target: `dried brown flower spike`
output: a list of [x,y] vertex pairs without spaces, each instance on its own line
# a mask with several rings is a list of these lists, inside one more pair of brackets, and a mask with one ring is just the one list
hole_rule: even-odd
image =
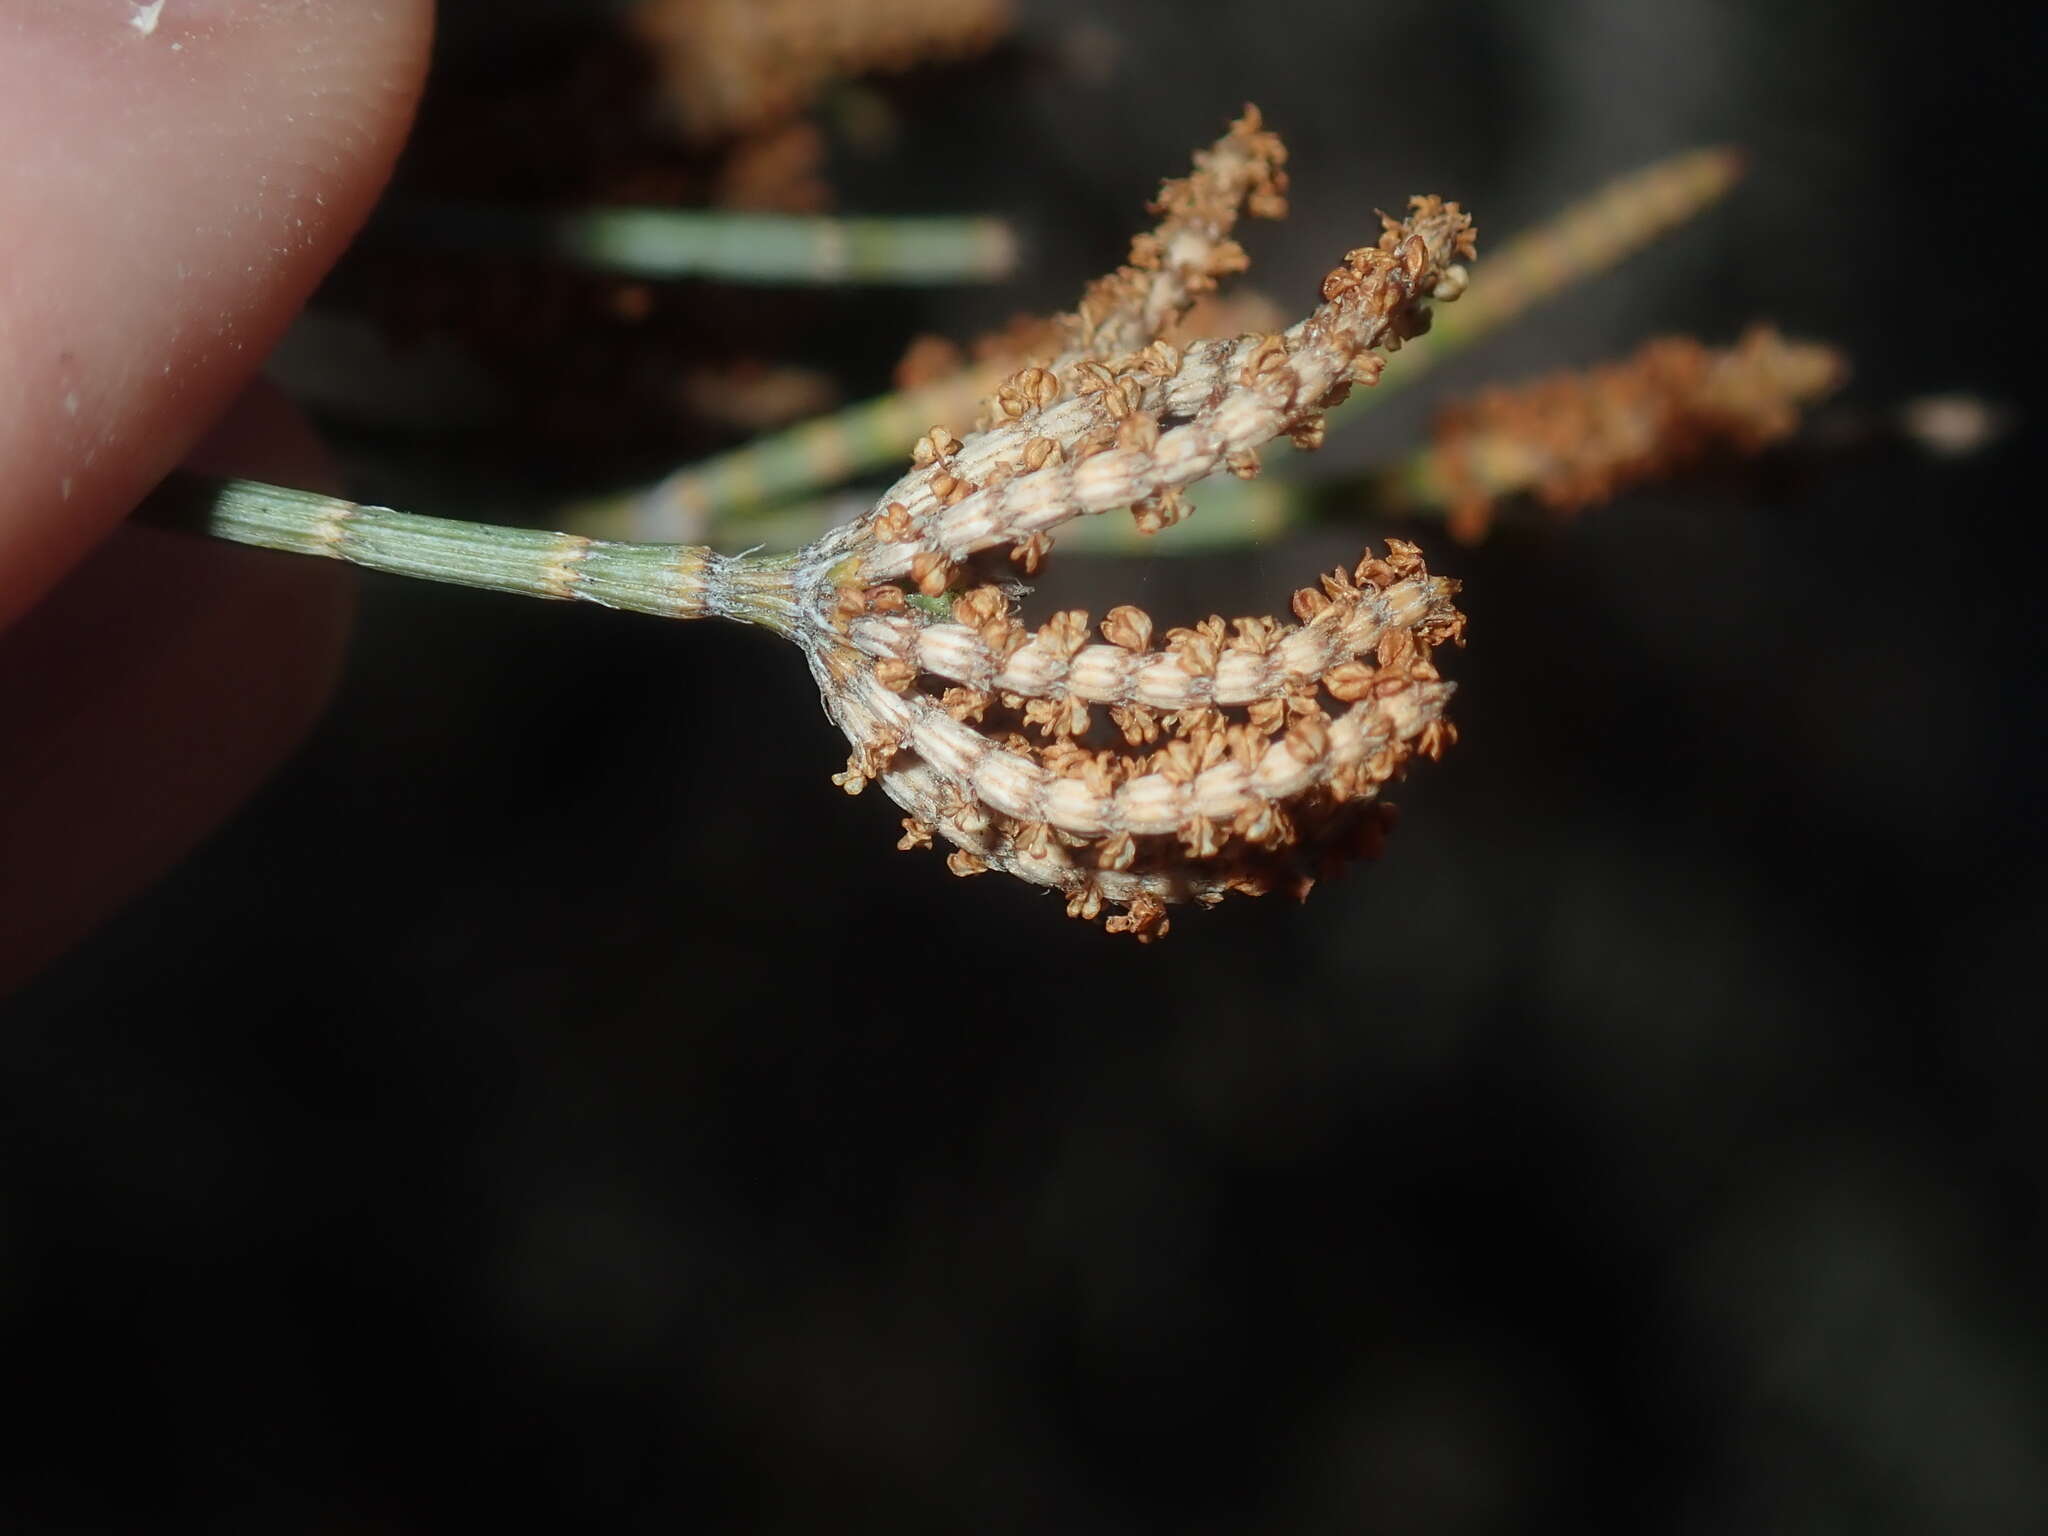
[[[854,748],[840,783],[853,794],[873,781],[908,813],[904,847],[949,843],[956,874],[998,870],[1063,891],[1071,914],[1092,919],[1116,903],[1106,926],[1146,939],[1166,931],[1169,904],[1280,889],[1302,894],[1326,867],[1375,846],[1382,827],[1378,790],[1417,753],[1434,757],[1454,738],[1432,649],[1463,632],[1451,581],[1429,575],[1415,546],[1398,541],[1294,594],[1294,621],[1214,617],[1155,639],[1151,616],[1121,605],[1093,626],[1085,612],[1060,613],[1032,632],[1014,618],[999,555],[1032,572],[1043,562],[1057,526],[1078,516],[1129,508],[1148,531],[1185,516],[1184,489],[1217,472],[1256,474],[1258,448],[1280,435],[1313,445],[1323,413],[1428,323],[1427,301],[1456,298],[1474,249],[1470,220],[1455,205],[1423,197],[1327,275],[1319,307],[1289,331],[1175,347],[1159,338],[1218,277],[1246,264],[1228,233],[1241,208],[1270,216],[1282,208],[1284,151],[1251,109],[1155,204],[1163,223],[1134,242],[1131,264],[1091,287],[1079,312],[1054,324],[1066,350],[1018,369],[988,402],[981,428],[963,441],[938,427],[917,443],[912,467],[860,521],[825,536],[802,559],[824,590],[798,629],[828,710]],[[903,598],[952,598],[945,619]]]
[[1560,373],[1515,386],[1496,386],[1438,413],[1431,471],[1448,506],[1451,535],[1468,544],[1484,536],[1500,498],[1527,491],[1556,513],[1569,516],[1650,478],[1669,474],[1719,451],[1750,455],[1796,431],[1802,410],[1839,388],[1848,370],[1842,354],[1821,344],[1786,340],[1769,325],[1754,325],[1731,348],[1712,349],[1687,336],[1652,339],[1626,360],[1586,371]]

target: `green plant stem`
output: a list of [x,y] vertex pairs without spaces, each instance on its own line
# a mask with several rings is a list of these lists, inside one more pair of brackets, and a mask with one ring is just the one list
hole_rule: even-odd
[[181,473],[171,477],[145,502],[144,519],[272,550],[343,560],[369,569],[544,599],[579,601],[670,618],[726,617],[790,634],[798,627],[793,556],[721,556],[702,546],[610,542],[584,536],[423,516],[253,481],[209,478]]
[[709,529],[786,509],[793,501],[903,459],[908,445],[935,423],[972,418],[982,396],[1000,380],[1002,369],[976,368],[930,385],[872,398],[756,439],[747,445],[682,468],[655,485],[563,508],[564,520],[572,527],[605,537],[710,537]]
[[1331,427],[1369,408],[1392,388],[1410,386],[1439,363],[1496,332],[1561,291],[1608,270],[1721,199],[1741,175],[1742,154],[1729,147],[1708,147],[1682,153],[1611,181],[1540,224],[1491,249],[1484,246],[1467,290],[1456,304],[1433,307],[1430,330],[1402,348],[1399,370],[1390,370],[1376,389],[1358,391],[1329,414]]
[[494,255],[524,251],[594,271],[651,279],[702,278],[742,284],[827,285],[858,284],[921,286],[999,281],[1011,275],[1017,263],[1017,240],[1008,222],[983,216],[833,217],[627,207],[598,207],[559,212],[451,204],[422,204],[399,209],[380,218],[377,238]]

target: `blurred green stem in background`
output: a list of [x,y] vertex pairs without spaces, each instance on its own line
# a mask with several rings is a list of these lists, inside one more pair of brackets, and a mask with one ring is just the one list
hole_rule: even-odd
[[372,239],[495,255],[524,252],[596,272],[648,279],[696,278],[751,285],[874,285],[929,286],[1000,281],[1014,273],[1019,255],[1017,237],[1005,219],[981,216],[842,217],[628,207],[547,211],[450,204],[416,204],[382,214],[371,231]]

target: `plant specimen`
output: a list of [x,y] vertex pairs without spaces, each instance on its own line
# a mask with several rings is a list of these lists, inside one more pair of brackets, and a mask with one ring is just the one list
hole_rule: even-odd
[[[1380,791],[1417,756],[1437,757],[1455,738],[1436,648],[1464,639],[1455,582],[1430,573],[1415,545],[1397,539],[1292,594],[1291,617],[1220,617],[1164,629],[1136,606],[1058,612],[1028,626],[1017,612],[1058,533],[1078,519],[1127,510],[1138,535],[1167,531],[1193,511],[1188,490],[1215,475],[1250,481],[1268,444],[1317,447],[1330,413],[1466,290],[1475,231],[1458,204],[1422,196],[1326,274],[1315,309],[1287,330],[1172,340],[1191,306],[1248,263],[1232,234],[1240,218],[1285,212],[1285,148],[1250,109],[1154,202],[1159,225],[1134,239],[1127,264],[1090,286],[1075,311],[1012,337],[969,431],[934,424],[916,438],[909,469],[859,513],[788,554],[721,555],[702,545],[637,542],[454,522],[244,483],[183,483],[165,493],[221,537],[442,580],[684,618],[716,616],[762,625],[795,642],[851,752],[835,782],[852,795],[873,785],[905,811],[901,848],[940,847],[956,875],[1000,871],[1062,893],[1068,913],[1147,940],[1167,931],[1171,906],[1277,890],[1301,896],[1328,870],[1376,849],[1387,824]],[[1661,196],[1628,198],[1627,237],[1604,236],[1610,254],[1724,186],[1732,167],[1712,151],[1651,183]],[[1471,443],[1509,436],[1519,418],[1496,404],[1466,430],[1451,493],[1470,527],[1481,496],[1556,480],[1563,470],[1485,477]],[[1692,421],[1748,378],[1667,349],[1637,367],[1690,385],[1646,430]],[[1563,279],[1541,241],[1520,248],[1493,303],[1496,320]],[[1581,409],[1610,483],[1645,467],[1613,445],[1638,416]]]

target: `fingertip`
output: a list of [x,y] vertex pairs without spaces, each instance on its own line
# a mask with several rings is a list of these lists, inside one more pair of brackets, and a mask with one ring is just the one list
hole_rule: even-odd
[[36,598],[178,460],[243,385],[367,215],[404,139],[424,73],[432,21],[428,0],[169,0],[138,27],[147,9],[121,0],[0,0],[0,141],[11,145],[0,165],[0,464],[0,624]]

